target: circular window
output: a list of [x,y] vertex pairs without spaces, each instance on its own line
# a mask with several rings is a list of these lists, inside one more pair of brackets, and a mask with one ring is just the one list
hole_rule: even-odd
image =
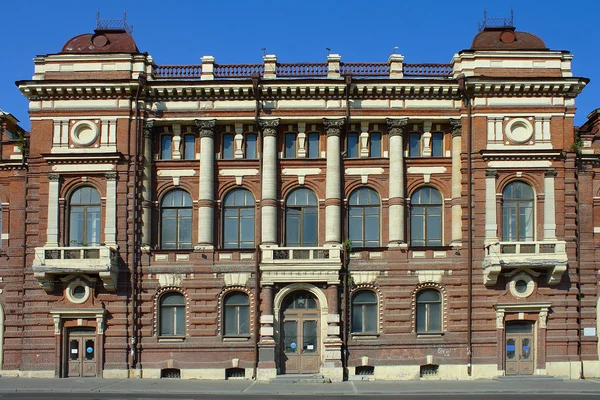
[[99,132],[96,124],[91,121],[80,121],[73,126],[71,130],[71,138],[76,145],[84,146],[88,146],[92,144],[96,141]]
[[531,123],[527,120],[523,118],[518,118],[510,121],[505,128],[505,132],[508,138],[513,142],[520,144],[522,144],[530,140],[533,135],[533,127]]
[[527,274],[522,273],[517,275],[512,278],[509,284],[509,288],[512,295],[518,298],[525,298],[531,295],[535,288],[535,283],[533,279]]
[[80,304],[85,302],[89,299],[90,295],[90,289],[89,285],[85,282],[79,279],[77,279],[69,284],[65,290],[65,294],[69,301],[76,304]]

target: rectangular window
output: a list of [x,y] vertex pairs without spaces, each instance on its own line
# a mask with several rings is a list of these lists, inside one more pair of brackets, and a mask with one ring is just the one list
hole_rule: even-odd
[[286,133],[285,136],[285,147],[284,158],[295,158],[296,156],[296,134],[294,133]]
[[245,145],[244,154],[246,159],[256,159],[257,157],[257,134],[253,133],[250,133],[245,135]]
[[409,157],[420,157],[421,155],[421,134],[419,133],[410,133],[409,136]]
[[170,135],[165,135],[161,136],[161,159],[164,160],[171,160],[172,158],[172,136]]
[[380,158],[381,156],[381,137],[382,139],[381,133],[371,133],[370,136],[370,157],[375,158]]
[[189,135],[189,134],[184,136],[184,149],[183,153],[185,161],[186,160],[194,160],[195,158],[195,136],[193,135]]
[[308,134],[308,149],[307,154],[308,158],[319,158],[319,133],[314,132]]
[[354,158],[358,157],[359,153],[359,137],[358,133],[348,133],[347,136],[347,157],[350,158]]
[[431,142],[432,156],[435,157],[443,157],[443,133],[433,133],[432,136]]
[[223,137],[223,144],[222,159],[233,159],[234,151],[234,135],[232,134],[224,134]]

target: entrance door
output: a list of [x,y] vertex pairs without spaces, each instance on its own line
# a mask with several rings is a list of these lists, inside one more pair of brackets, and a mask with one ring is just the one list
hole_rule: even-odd
[[66,348],[68,353],[66,357],[68,365],[68,377],[97,377],[96,362],[96,337],[95,330],[75,329],[68,331],[67,345]]
[[315,298],[306,291],[291,293],[284,301],[281,314],[280,347],[281,358],[280,369],[281,373],[318,373],[320,368],[319,343],[319,313]]
[[534,346],[533,323],[519,323],[506,324],[506,375],[529,375],[533,374],[534,368]]

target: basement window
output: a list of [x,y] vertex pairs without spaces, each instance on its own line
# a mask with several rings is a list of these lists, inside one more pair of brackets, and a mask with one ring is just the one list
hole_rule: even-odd
[[226,379],[241,379],[245,378],[245,369],[243,368],[230,368],[226,369],[225,374]]
[[161,369],[161,378],[174,379],[179,379],[181,378],[181,374],[179,369],[169,368],[165,369]]
[[355,369],[355,375],[360,376],[373,376],[374,374],[374,366],[357,366]]
[[420,366],[420,377],[422,378],[435,377],[438,375],[439,365],[429,364],[425,365]]

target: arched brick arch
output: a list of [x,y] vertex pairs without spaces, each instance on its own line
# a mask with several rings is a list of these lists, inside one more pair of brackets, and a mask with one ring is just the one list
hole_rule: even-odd
[[174,292],[181,294],[185,300],[185,315],[186,337],[189,331],[190,325],[190,299],[186,291],[179,287],[173,286],[165,286],[158,289],[154,296],[153,301],[153,335],[158,337],[159,331],[159,318],[160,300],[163,295]]
[[352,311],[352,301],[356,293],[367,290],[375,293],[377,300],[377,305],[378,315],[377,319],[378,325],[378,332],[383,334],[384,330],[383,317],[384,313],[383,304],[383,295],[381,291],[377,285],[372,283],[366,284],[360,284],[355,286],[350,292],[350,300],[351,298],[350,306],[347,311],[348,311],[348,315],[346,315],[347,321],[352,321],[351,317]]
[[433,289],[437,290],[441,293],[442,297],[442,328],[445,333],[447,330],[447,322],[448,318],[447,314],[447,309],[448,297],[447,292],[444,286],[436,282],[427,282],[417,285],[413,291],[411,297],[411,332],[416,333],[416,297],[419,292],[425,289]]
[[247,288],[243,286],[230,286],[225,288],[219,293],[218,298],[218,331],[222,337],[224,334],[223,330],[224,312],[224,301],[226,296],[231,293],[237,292],[241,292],[247,295],[249,300],[249,331],[252,335],[255,329],[255,297],[253,292]]

